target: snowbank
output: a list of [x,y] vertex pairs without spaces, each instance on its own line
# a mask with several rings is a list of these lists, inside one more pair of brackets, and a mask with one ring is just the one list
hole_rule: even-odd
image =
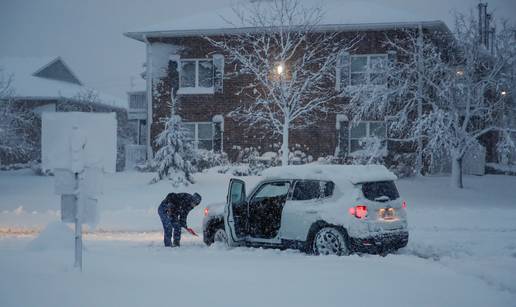
[[74,234],[72,230],[66,224],[59,221],[55,221],[48,224],[46,228],[34,239],[29,243],[28,248],[30,250],[61,250],[59,249],[74,250]]

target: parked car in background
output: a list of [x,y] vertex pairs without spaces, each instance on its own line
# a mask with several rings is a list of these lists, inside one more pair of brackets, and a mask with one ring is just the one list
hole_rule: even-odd
[[246,192],[246,184],[240,179],[235,178],[230,180],[226,203],[206,207],[203,224],[204,242],[209,245],[216,241],[224,242],[230,246],[255,246],[285,248],[297,248],[308,253],[330,255],[347,255],[354,252],[375,253],[387,253],[406,246],[409,238],[407,226],[406,203],[401,199],[395,184],[397,177],[383,166],[378,165],[362,166],[318,165],[305,165],[272,168],[263,172],[264,179],[250,192]]

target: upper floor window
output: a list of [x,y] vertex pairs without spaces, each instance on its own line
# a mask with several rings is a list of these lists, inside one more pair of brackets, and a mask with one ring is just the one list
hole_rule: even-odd
[[214,83],[214,67],[212,59],[186,59],[180,61],[180,88],[196,88],[213,89]]
[[388,59],[387,54],[366,54],[362,55],[350,55],[350,84],[353,85],[373,84],[378,85],[385,84],[385,64]]
[[147,109],[146,98],[146,94],[144,93],[132,93],[128,96],[130,97],[129,102],[129,108],[132,109],[146,110]]

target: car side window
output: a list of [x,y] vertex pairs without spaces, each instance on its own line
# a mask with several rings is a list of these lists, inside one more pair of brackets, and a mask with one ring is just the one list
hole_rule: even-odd
[[285,196],[288,194],[290,187],[290,183],[288,182],[270,182],[272,183],[267,183],[261,186],[258,192],[254,195],[254,199],[261,198],[270,198],[274,197]]
[[292,200],[296,200],[300,201],[305,200],[317,199],[329,197],[333,195],[334,183],[330,181],[310,180],[301,180],[296,182],[292,196]]

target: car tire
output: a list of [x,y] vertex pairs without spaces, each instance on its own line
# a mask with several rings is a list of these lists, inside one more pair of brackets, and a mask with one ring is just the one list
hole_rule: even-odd
[[310,245],[311,249],[311,253],[315,255],[333,255],[342,256],[349,255],[350,251],[348,243],[348,238],[346,232],[336,227],[330,226],[322,227],[315,232],[313,239]]
[[224,245],[229,246],[228,242],[228,238],[226,233],[224,229],[222,228],[217,228],[214,233],[213,238],[213,243],[223,243]]

